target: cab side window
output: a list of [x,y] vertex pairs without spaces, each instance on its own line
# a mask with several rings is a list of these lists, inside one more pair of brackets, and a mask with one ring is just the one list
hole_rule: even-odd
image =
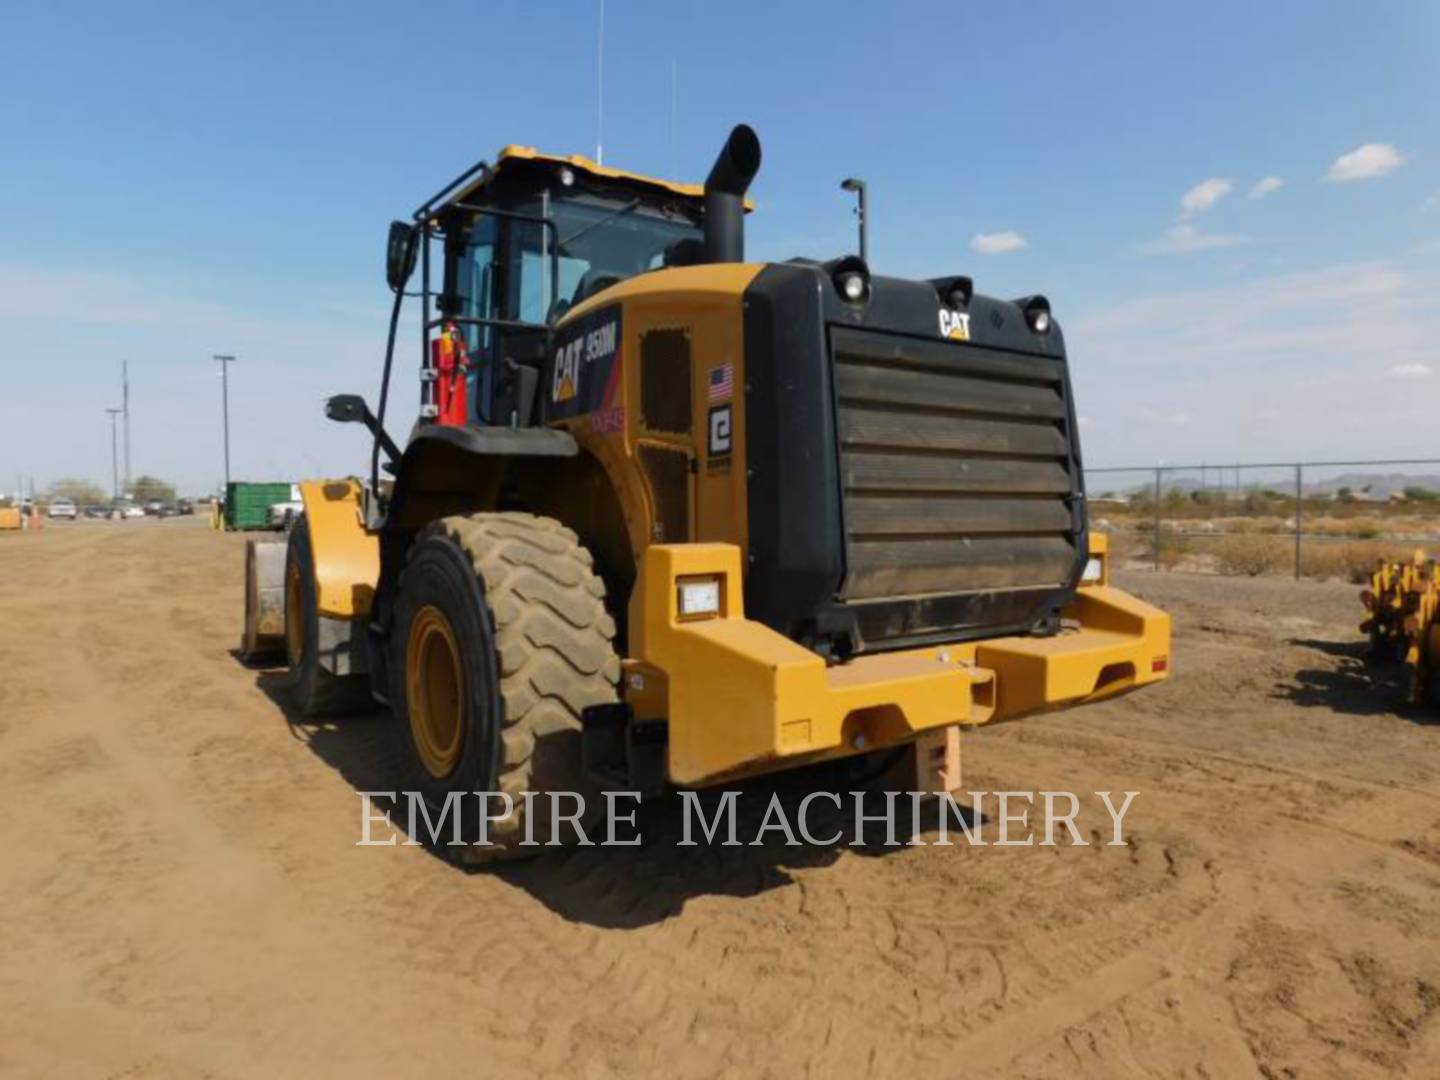
[[[496,257],[498,227],[495,217],[481,216],[474,222],[457,268],[457,287],[462,298],[461,317],[486,318],[494,316]],[[471,421],[482,419],[480,403],[490,400],[495,327],[470,324],[461,324],[471,369],[467,377]]]

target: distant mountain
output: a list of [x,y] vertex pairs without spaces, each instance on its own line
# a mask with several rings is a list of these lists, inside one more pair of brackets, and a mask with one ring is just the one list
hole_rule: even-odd
[[1440,475],[1430,474],[1419,475],[1400,473],[1348,473],[1304,485],[1306,492],[1312,494],[1335,494],[1341,487],[1347,487],[1355,494],[1367,493],[1371,498],[1388,499],[1392,494],[1401,493],[1408,487],[1419,487],[1440,493]]
[[[1440,474],[1372,473],[1347,473],[1304,484],[1306,496],[1333,496],[1342,488],[1348,488],[1357,498],[1384,501],[1410,487],[1420,487],[1440,494]],[[1293,479],[1272,474],[1250,478],[1242,470],[1240,492],[1256,489],[1272,490],[1284,494],[1293,494]],[[1105,473],[1087,478],[1087,484],[1093,497],[1110,492],[1132,495],[1153,492],[1153,482],[1115,486],[1104,485]],[[1198,476],[1188,475],[1162,477],[1162,489],[1167,492],[1174,490],[1189,494],[1202,489]],[[1204,485],[1206,489],[1235,493],[1232,469],[1225,480],[1219,483],[1212,481]]]

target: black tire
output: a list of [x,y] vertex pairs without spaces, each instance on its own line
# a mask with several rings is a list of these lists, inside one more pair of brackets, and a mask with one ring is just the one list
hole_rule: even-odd
[[337,676],[319,664],[320,619],[316,595],[313,551],[307,522],[302,514],[288,534],[285,577],[285,642],[288,666],[287,690],[298,711],[306,717],[318,717],[363,710],[373,706],[366,676]]
[[[445,849],[447,854],[469,864],[539,854],[544,847],[519,846],[528,829],[541,846],[557,835],[549,798],[536,798],[527,824],[523,794],[573,790],[586,798],[587,824],[599,808],[595,790],[583,771],[580,718],[585,708],[616,702],[620,667],[613,643],[615,624],[605,608],[605,591],[589,553],[570,530],[554,520],[523,513],[483,513],[444,518],[424,528],[413,546],[398,587],[390,640],[391,701],[407,790],[421,792],[435,822],[451,792],[504,792],[514,801],[514,815],[489,826],[486,845],[472,845],[478,833],[478,800],[462,797],[464,837],[472,846]],[[430,635],[438,633],[436,650],[458,652],[460,673],[454,691],[443,677],[429,690]],[[448,704],[457,701],[458,743],[443,722],[436,730],[412,718],[412,707],[424,714],[428,696]],[[571,828],[560,828],[558,839],[565,844],[576,839]],[[448,623],[450,638],[434,627]],[[448,823],[440,842],[452,839]]]

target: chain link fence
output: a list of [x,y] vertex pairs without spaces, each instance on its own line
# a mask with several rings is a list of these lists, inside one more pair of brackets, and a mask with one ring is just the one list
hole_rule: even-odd
[[1110,535],[1120,557],[1143,558],[1157,569],[1176,566],[1227,573],[1252,574],[1292,571],[1295,577],[1355,577],[1378,559],[1403,557],[1418,546],[1440,545],[1440,458],[1106,467],[1084,470],[1091,526]]

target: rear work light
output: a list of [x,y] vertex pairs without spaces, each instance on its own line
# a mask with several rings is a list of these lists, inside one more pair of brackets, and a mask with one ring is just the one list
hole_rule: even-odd
[[1091,583],[1099,582],[1102,578],[1102,572],[1103,570],[1101,560],[1097,557],[1090,557],[1087,562],[1081,577],[1082,582]]
[[721,604],[721,576],[711,576],[679,580],[677,584],[677,604],[679,617],[683,619],[694,619],[719,616]]
[[1034,333],[1041,335],[1048,334],[1052,326],[1051,310],[1049,300],[1042,295],[1035,295],[1016,300],[1015,304],[1022,309],[1027,324]]

